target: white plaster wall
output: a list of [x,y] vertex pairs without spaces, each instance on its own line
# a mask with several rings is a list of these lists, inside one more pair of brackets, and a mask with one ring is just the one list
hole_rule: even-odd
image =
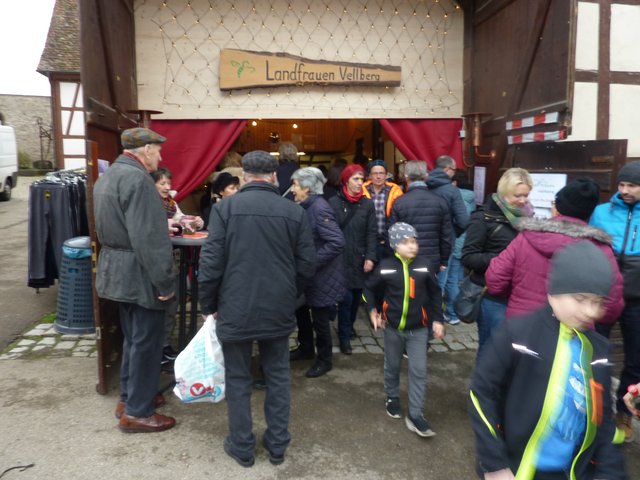
[[611,85],[610,96],[610,120],[609,139],[628,139],[627,157],[640,157],[640,113],[640,86],[636,85]]
[[578,2],[578,15],[577,22],[575,68],[581,70],[598,70],[598,51],[599,13],[599,5],[594,3]]
[[[452,118],[461,116],[463,92],[463,15],[452,0],[383,0],[376,2],[361,0],[190,0],[137,0],[134,5],[139,108],[164,111],[158,118],[190,119],[209,118]],[[221,92],[218,87],[219,51],[228,48],[287,53],[317,60],[394,65],[402,66],[402,86],[395,88],[373,87],[309,86],[257,89]]]
[[629,71],[636,72],[640,71],[640,55],[638,51],[640,44],[640,5],[627,5],[613,4],[611,16],[611,52],[610,62],[612,71]]
[[597,84],[593,83],[579,82],[574,83],[574,93],[572,123],[572,132],[567,140],[575,141],[576,140],[593,140],[596,138],[597,114],[597,95],[598,93]]

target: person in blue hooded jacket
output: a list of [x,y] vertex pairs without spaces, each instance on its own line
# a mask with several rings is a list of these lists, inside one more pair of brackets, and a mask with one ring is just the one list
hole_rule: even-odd
[[[623,295],[625,307],[619,319],[624,345],[624,365],[617,394],[618,398],[616,423],[625,433],[625,441],[629,442],[633,441],[634,433],[631,422],[632,418],[623,400],[628,386],[640,382],[640,240],[638,236],[640,228],[640,161],[634,161],[623,166],[618,173],[618,191],[609,202],[598,206],[591,217],[590,224],[600,228],[609,234],[613,240],[612,246],[624,281]],[[597,325],[599,333],[608,336],[611,326]]]

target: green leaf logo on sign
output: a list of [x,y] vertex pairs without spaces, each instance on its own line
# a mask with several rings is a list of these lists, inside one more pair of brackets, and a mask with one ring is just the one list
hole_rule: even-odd
[[251,72],[255,72],[257,70],[252,66],[251,66],[250,62],[245,60],[241,63],[238,62],[234,60],[231,60],[231,65],[237,69],[237,75],[239,79],[245,70],[247,70]]

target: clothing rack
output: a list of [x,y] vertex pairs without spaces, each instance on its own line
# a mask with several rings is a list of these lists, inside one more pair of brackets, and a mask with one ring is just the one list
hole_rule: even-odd
[[89,234],[86,207],[86,176],[83,171],[73,170],[63,170],[50,173],[43,179],[31,183],[29,191],[28,248],[28,286],[37,289],[52,286],[59,275],[62,258],[62,244],[68,239]]

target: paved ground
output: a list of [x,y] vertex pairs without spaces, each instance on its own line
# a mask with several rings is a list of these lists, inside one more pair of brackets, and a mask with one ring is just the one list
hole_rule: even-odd
[[18,184],[12,193],[12,199],[8,202],[0,202],[0,223],[2,230],[0,237],[0,351],[12,342],[28,327],[45,314],[55,311],[57,298],[57,285],[47,289],[41,289],[38,294],[34,289],[27,287],[27,237],[28,187],[35,177],[19,177]]
[[[429,375],[426,414],[438,436],[423,440],[407,430],[403,421],[389,418],[384,411],[382,380],[382,346],[379,332],[372,332],[363,320],[358,320],[354,356],[335,354],[334,369],[324,377],[309,380],[303,376],[311,361],[293,363],[292,443],[283,466],[271,467],[262,448],[258,446],[256,466],[249,470],[240,468],[222,452],[222,441],[226,433],[226,403],[182,405],[174,395],[167,393],[168,405],[161,410],[178,418],[178,425],[170,431],[148,435],[125,435],[118,431],[113,413],[118,394],[114,385],[105,396],[96,394],[97,370],[93,335],[75,336],[61,335],[39,318],[56,309],[57,286],[38,295],[26,286],[26,201],[19,198],[0,204],[0,222],[9,226],[0,244],[0,359],[0,477],[4,479],[36,479],[61,480],[90,478],[174,480],[207,477],[235,479],[253,478],[260,479],[473,479],[473,440],[466,412],[467,383],[474,363],[477,334],[474,326],[460,325],[449,328],[445,341],[433,343],[429,356]],[[630,478],[640,478],[639,444],[624,445]],[[262,408],[264,392],[256,391],[253,398],[255,429],[259,441],[264,427]],[[406,409],[406,382],[402,382],[402,405]],[[10,467],[32,465],[29,469],[4,471]],[[163,382],[170,385],[171,377],[163,375]]]

